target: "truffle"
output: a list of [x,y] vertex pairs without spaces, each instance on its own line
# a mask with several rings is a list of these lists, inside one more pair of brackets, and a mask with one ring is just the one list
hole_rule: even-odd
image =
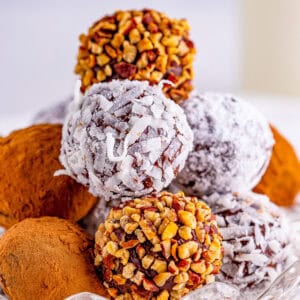
[[116,199],[116,200],[107,201],[99,199],[97,204],[95,206],[89,213],[89,214],[82,219],[79,224],[83,228],[91,235],[94,236],[94,235],[98,229],[100,223],[104,223],[104,222],[112,208],[120,205],[121,201]]
[[85,96],[74,103],[64,125],[60,160],[66,169],[56,174],[68,174],[84,185],[88,186],[91,193],[105,200],[139,197],[154,192],[159,192],[171,182],[183,167],[189,152],[192,148],[193,135],[182,109],[175,103],[165,97],[161,90],[160,86],[151,86],[145,81],[123,81],[115,80],[111,82],[95,84],[92,88],[88,90]]
[[93,242],[78,226],[68,221],[54,217],[44,217],[35,219],[27,219],[11,227],[0,239],[0,283],[6,295],[11,299],[21,300],[28,299],[62,299],[73,294],[85,291],[102,295],[106,294],[102,285],[96,275],[93,263]]
[[67,298],[64,300],[107,300],[107,298],[104,298],[98,295],[92,293],[84,292],[82,293],[78,293]]
[[118,11],[112,15],[104,17],[93,24],[89,29],[86,35],[82,34],[80,37],[80,44],[75,71],[80,77],[82,81],[81,91],[83,92],[93,84],[98,82],[109,81],[113,79],[123,79],[147,81],[157,84],[164,79],[171,81],[174,85],[165,84],[163,90],[167,96],[177,102],[187,98],[192,88],[191,81],[193,78],[193,64],[195,53],[195,47],[189,36],[189,26],[186,20],[180,20],[172,19],[162,13],[152,10],[145,10],[136,11]]
[[275,141],[270,162],[266,171],[260,182],[254,189],[255,192],[267,195],[275,204],[283,206],[290,206],[294,204],[296,196],[300,191],[300,163],[293,147],[279,131],[275,128],[271,126]]
[[110,296],[114,299],[121,295],[128,299],[179,299],[190,291],[213,281],[221,266],[222,254],[221,237],[217,223],[208,206],[203,202],[194,197],[187,197],[182,193],[173,194],[166,192],[132,200],[122,204],[121,207],[113,208],[104,224],[100,225],[95,237],[95,264],[100,277]]
[[187,119],[194,133],[194,149],[189,155],[183,170],[179,175],[175,182],[183,191],[191,195],[199,196],[216,192],[221,192],[221,193],[233,191],[250,190],[259,182],[267,167],[271,156],[272,147],[274,142],[271,131],[267,122],[261,114],[253,107],[249,104],[241,100],[229,95],[206,93],[202,95],[195,93],[189,100],[184,102],[182,106],[187,116]]
[[35,124],[63,124],[68,111],[68,107],[73,100],[73,96],[72,98],[71,96],[64,100],[59,102],[52,106],[44,109],[38,112],[34,117],[32,123]]
[[89,194],[86,188],[67,176],[54,177],[54,172],[62,167],[58,159],[60,151],[62,125],[53,125],[45,124],[43,125],[37,125],[27,128],[15,131],[5,138],[0,138],[0,208],[0,226],[9,227],[21,220],[28,217],[55,216],[66,218],[76,221],[85,216],[96,203],[96,198]]
[[223,282],[235,285],[241,290],[255,293],[265,287],[266,284],[274,280],[288,265],[288,258],[292,257],[291,246],[284,217],[278,208],[265,196],[249,192],[244,194],[230,193],[222,195],[216,194],[203,198],[211,207],[212,211],[216,216],[217,220],[223,239],[224,254],[223,263],[218,279]]

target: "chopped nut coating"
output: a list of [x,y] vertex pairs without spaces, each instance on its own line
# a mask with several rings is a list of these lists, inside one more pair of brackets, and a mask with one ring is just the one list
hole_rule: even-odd
[[[221,236],[214,217],[206,204],[195,197],[187,197],[181,192],[174,194],[162,192],[143,198],[139,198],[123,203],[119,209],[112,209],[104,225],[100,225],[96,237],[95,264],[105,285],[114,299],[127,299],[131,300],[140,299],[179,299],[190,291],[202,285],[214,281],[214,277],[220,270],[222,263],[222,244]],[[197,220],[196,215],[201,207],[201,214],[202,222]]]
[[[80,44],[77,63],[75,67],[75,73],[81,76],[82,84],[81,88],[82,93],[94,83],[113,80],[113,78],[124,79],[148,80],[152,83],[157,83],[163,79],[171,81],[174,85],[165,84],[163,90],[167,96],[177,102],[187,99],[192,88],[191,82],[193,78],[193,70],[192,66],[196,50],[189,36],[189,26],[186,20],[180,20],[172,19],[162,13],[152,10],[145,9],[140,11],[118,11],[114,14],[103,18],[94,23],[90,28],[87,34],[81,34],[79,38]],[[108,65],[111,69],[106,69]]]

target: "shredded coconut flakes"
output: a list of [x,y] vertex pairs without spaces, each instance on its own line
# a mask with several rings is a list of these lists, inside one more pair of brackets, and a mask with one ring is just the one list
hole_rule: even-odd
[[82,98],[78,97],[76,105],[71,105],[63,130],[62,146],[60,160],[66,170],[56,172],[58,175],[67,174],[88,187],[91,193],[106,200],[119,199],[125,199],[142,196],[154,192],[158,192],[169,184],[183,167],[187,157],[192,148],[193,134],[188,124],[183,110],[176,104],[165,97],[159,86],[150,86],[148,82],[132,81],[115,81],[97,84],[90,88]]
[[219,281],[235,285],[240,289],[259,293],[262,289],[284,271],[294,258],[284,217],[278,207],[271,203],[266,196],[256,194],[251,192],[239,194],[235,193],[233,194],[229,193],[221,195],[215,193],[202,199],[212,208],[212,212],[216,215],[223,239],[224,254],[223,263],[220,274],[218,276]]

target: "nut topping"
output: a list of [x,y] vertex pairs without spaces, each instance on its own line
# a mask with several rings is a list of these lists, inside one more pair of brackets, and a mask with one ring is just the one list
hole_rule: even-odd
[[166,227],[162,234],[162,240],[169,240],[173,238],[177,233],[178,227],[175,222],[170,222]]
[[154,260],[154,257],[150,255],[146,255],[142,260],[142,266],[146,269],[148,269],[150,267]]
[[160,259],[155,259],[155,260],[152,266],[151,265],[151,269],[157,272],[157,273],[161,273],[166,271],[167,269],[167,265],[166,261],[158,260]]
[[178,232],[180,237],[184,239],[184,240],[188,240],[192,239],[192,231],[191,227],[185,226],[183,226],[179,228],[179,232]]
[[178,247],[178,255],[180,259],[185,259],[190,257],[198,251],[198,243],[193,241],[190,241],[183,244]]
[[134,270],[136,269],[135,265],[131,263],[128,263],[128,264],[124,266],[122,275],[123,275],[124,278],[128,279],[132,278],[134,274]]
[[165,84],[163,90],[167,96],[177,102],[187,99],[192,88],[191,81],[194,75],[192,65],[196,51],[192,41],[189,40],[189,26],[186,20],[181,20],[171,19],[164,14],[158,12],[153,10],[143,10],[141,11],[128,11],[116,12],[113,16],[105,17],[93,24],[86,35],[80,35],[80,44],[77,63],[75,67],[75,73],[80,75],[82,82],[81,88],[83,92],[95,82],[109,81],[114,78],[136,80],[148,80],[152,83],[158,84],[162,79],[170,80],[174,85]]
[[164,286],[164,285],[168,279],[172,276],[172,274],[168,272],[164,272],[162,273],[161,273],[154,277],[154,279],[153,279],[157,286],[161,287]]
[[139,224],[143,232],[147,238],[149,240],[153,239],[156,235],[156,230],[151,221],[147,220],[143,220],[139,222]]
[[179,212],[178,210],[178,215],[181,222],[185,225],[193,229],[197,228],[196,227],[196,219],[194,215],[190,212],[182,210],[180,210]]
[[[222,253],[221,236],[216,221],[206,204],[193,197],[187,197],[181,192],[174,195],[166,191],[159,194],[137,199],[123,203],[120,209],[113,209],[109,215],[104,225],[100,225],[96,237],[95,264],[105,287],[109,290],[111,297],[115,299],[175,299],[179,299],[190,291],[202,285],[214,281],[214,277],[220,270],[222,262]],[[202,223],[196,216],[199,212],[201,208]]]

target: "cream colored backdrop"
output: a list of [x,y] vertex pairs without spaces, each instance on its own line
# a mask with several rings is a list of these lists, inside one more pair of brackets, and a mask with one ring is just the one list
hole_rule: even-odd
[[300,97],[300,0],[242,0],[242,25],[243,30],[242,39],[242,44],[244,49],[241,68],[242,72],[241,85],[241,89],[263,92],[296,96]]

